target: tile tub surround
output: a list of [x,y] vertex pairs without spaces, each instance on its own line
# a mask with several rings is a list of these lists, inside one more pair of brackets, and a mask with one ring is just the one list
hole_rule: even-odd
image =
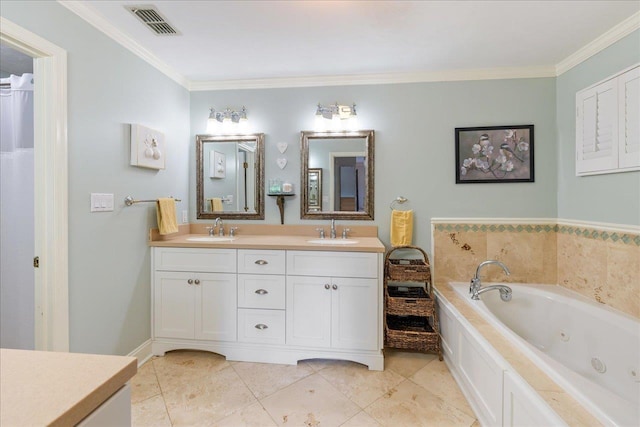
[[188,425],[243,426],[267,426],[288,425],[361,427],[388,426],[476,426],[478,421],[445,365],[434,355],[385,349],[386,371],[369,371],[365,366],[351,362],[315,359],[300,362],[296,365],[280,365],[238,362],[228,362],[221,356],[214,353],[191,351],[176,351],[152,359],[140,367],[138,374],[132,380],[132,426],[171,426]]
[[434,277],[436,285],[454,281],[469,281],[474,274],[478,264],[488,258],[503,261],[511,269],[511,276],[507,277],[498,266],[487,266],[483,271],[483,280],[498,282],[540,283],[557,284],[577,292],[594,300],[636,317],[640,317],[640,300],[637,296],[638,286],[640,282],[640,230],[631,227],[581,223],[561,220],[547,220],[537,223],[533,220],[483,220],[432,220],[432,230]]

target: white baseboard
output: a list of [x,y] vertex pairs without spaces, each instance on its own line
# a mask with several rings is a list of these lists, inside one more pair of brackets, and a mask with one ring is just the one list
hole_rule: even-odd
[[152,351],[152,343],[151,339],[149,339],[143,343],[138,347],[130,353],[129,352],[128,356],[135,357],[138,359],[138,368],[142,365],[153,356]]

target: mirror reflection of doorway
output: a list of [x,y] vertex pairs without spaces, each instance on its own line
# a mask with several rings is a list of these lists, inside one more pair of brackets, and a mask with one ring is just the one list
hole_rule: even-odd
[[334,180],[333,198],[332,202],[334,207],[332,210],[339,211],[364,211],[365,177],[365,156],[334,156],[333,166],[335,179]]

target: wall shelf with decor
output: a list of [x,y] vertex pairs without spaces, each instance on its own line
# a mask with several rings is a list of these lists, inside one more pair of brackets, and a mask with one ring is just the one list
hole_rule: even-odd
[[[414,246],[398,246],[388,251],[385,257],[384,272],[385,322],[385,346],[390,348],[411,349],[438,355],[439,360],[443,360],[441,351],[438,316],[431,281],[431,271],[427,255],[421,248]],[[421,258],[417,259],[409,258],[392,258],[391,256],[396,250],[415,251],[421,253]]]

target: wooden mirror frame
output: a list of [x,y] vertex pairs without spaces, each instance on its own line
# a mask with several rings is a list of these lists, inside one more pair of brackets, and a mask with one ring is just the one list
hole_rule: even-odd
[[[361,130],[359,131],[327,132],[301,131],[301,135],[301,202],[300,207],[301,219],[331,219],[354,220],[374,220],[374,130]],[[309,199],[308,196],[309,150],[309,142],[315,139],[351,139],[353,138],[364,138],[366,146],[365,180],[366,184],[366,191],[364,203],[364,211],[355,212],[339,211],[309,211],[308,206]]]
[[[228,219],[232,219],[263,220],[265,216],[264,212],[265,208],[264,183],[264,133],[255,133],[257,134],[237,135],[196,135],[196,199],[197,219],[213,219],[217,218]],[[204,190],[204,173],[203,144],[212,142],[256,142],[255,175],[255,212],[243,212],[239,211],[221,212],[209,212],[205,211]]]

